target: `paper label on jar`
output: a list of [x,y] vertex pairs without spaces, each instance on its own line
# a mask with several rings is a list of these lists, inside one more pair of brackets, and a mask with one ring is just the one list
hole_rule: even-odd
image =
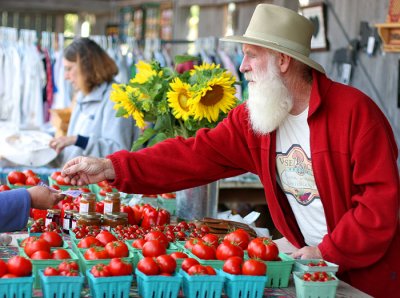
[[109,226],[101,226],[101,228],[102,230],[111,231],[111,227]]
[[63,229],[65,230],[69,230],[70,226],[69,227],[70,223],[70,219],[65,219],[64,217],[63,224]]
[[71,230],[75,229],[76,225],[76,221],[74,220],[72,220]]
[[82,203],[81,201],[79,211],[81,213],[85,213],[89,212],[89,203]]
[[52,221],[51,217],[50,219],[48,218],[46,218],[45,223],[45,227],[47,227]]
[[113,204],[112,202],[110,203],[104,203],[104,214],[108,213],[113,212]]

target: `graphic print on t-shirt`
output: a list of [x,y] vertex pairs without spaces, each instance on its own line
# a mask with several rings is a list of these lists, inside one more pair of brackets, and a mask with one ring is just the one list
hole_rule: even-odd
[[305,206],[310,204],[315,198],[319,199],[319,194],[316,187],[310,158],[308,158],[302,147],[297,144],[293,144],[286,153],[277,152],[277,166],[278,174],[281,179],[282,186],[285,192],[286,193],[292,195],[298,203]]

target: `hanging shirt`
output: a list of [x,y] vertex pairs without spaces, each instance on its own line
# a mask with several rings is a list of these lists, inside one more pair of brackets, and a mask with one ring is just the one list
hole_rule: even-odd
[[286,195],[307,245],[316,246],[321,242],[323,237],[327,232],[327,226],[323,208],[315,182],[310,155],[310,130],[307,122],[308,108],[300,114],[295,116],[289,114],[287,118],[277,130],[276,147],[276,158],[277,174],[280,185]]

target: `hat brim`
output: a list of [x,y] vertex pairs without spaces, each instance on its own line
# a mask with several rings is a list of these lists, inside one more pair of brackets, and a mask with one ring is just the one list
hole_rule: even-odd
[[308,57],[287,48],[281,46],[275,43],[270,42],[263,40],[252,38],[244,36],[227,36],[229,37],[224,37],[220,39],[221,41],[234,42],[238,43],[249,44],[264,47],[270,49],[275,50],[284,54],[286,54],[303,63],[322,73],[326,73],[323,67]]

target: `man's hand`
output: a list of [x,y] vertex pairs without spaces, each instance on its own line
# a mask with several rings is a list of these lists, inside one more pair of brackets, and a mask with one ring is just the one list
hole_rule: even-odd
[[28,188],[27,191],[29,192],[31,199],[31,208],[39,209],[43,209],[43,210],[52,208],[55,205],[65,197],[65,195],[60,194],[56,191],[53,191],[48,188],[44,186],[33,186],[35,187]]
[[104,158],[84,157],[80,156],[73,159],[67,162],[64,166],[62,170],[62,175],[65,179],[64,178],[65,182],[74,185],[83,185],[97,183],[104,180],[111,180],[115,179],[115,172],[111,160]]
[[291,256],[294,258],[307,259],[322,259],[322,255],[318,247],[312,246],[305,246],[300,249],[294,252],[293,252]]
[[58,154],[63,151],[64,148],[68,146],[73,145],[75,144],[77,140],[77,136],[63,136],[55,138],[54,138],[50,141],[49,146],[54,149],[57,153]]

